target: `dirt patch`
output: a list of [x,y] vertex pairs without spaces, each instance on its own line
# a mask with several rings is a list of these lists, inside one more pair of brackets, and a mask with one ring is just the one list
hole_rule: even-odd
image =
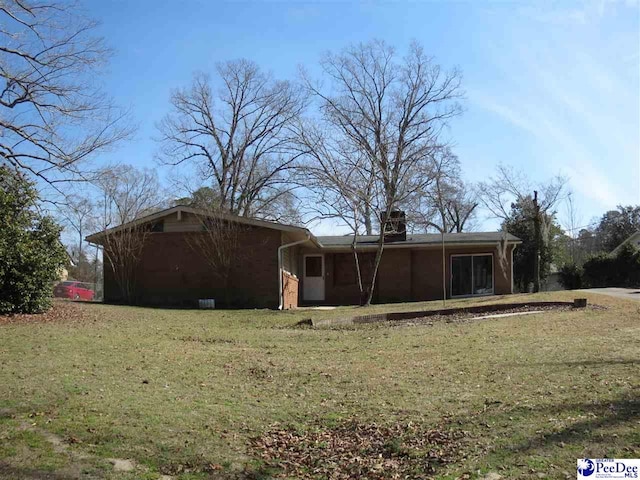
[[136,465],[132,460],[127,459],[110,458],[109,461],[113,466],[114,471],[129,472],[136,470]]
[[348,421],[331,428],[317,428],[304,432],[291,428],[274,428],[261,437],[252,441],[252,446],[268,467],[277,470],[274,476],[280,478],[321,478],[340,479],[361,478],[380,479],[413,478],[434,474],[438,469],[459,459],[461,455],[464,432],[441,428],[429,429],[415,423],[399,423],[390,425],[366,424],[355,421]]
[[24,314],[0,315],[0,325],[6,324],[29,323],[55,323],[94,322],[103,318],[97,310],[90,307],[92,306],[78,302],[59,300],[54,300],[52,308],[45,312],[38,314]]

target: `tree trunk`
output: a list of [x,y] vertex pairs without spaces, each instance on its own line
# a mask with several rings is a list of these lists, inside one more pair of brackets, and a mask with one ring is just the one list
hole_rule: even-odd
[[375,286],[377,275],[383,252],[384,248],[384,228],[381,228],[380,237],[374,263],[371,284],[368,296],[364,306],[370,306],[372,301],[373,296],[375,291]]
[[354,240],[352,244],[352,248],[356,270],[357,276],[357,280],[359,289],[360,297],[360,305],[362,306],[365,300],[364,295],[364,290],[363,286],[358,254],[356,248],[357,238],[357,234],[354,235]]

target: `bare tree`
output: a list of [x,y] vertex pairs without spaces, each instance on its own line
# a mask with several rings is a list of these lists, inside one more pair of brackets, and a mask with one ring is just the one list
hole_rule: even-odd
[[100,226],[106,229],[115,226],[132,221],[164,207],[166,203],[156,172],[150,169],[138,169],[130,165],[118,165],[102,168],[93,184],[98,189],[100,198],[98,202],[100,209]]
[[423,191],[417,191],[407,203],[406,208],[410,221],[411,228],[426,231],[433,229],[441,233],[459,233],[472,228],[474,218],[478,204],[474,190],[461,179],[461,171],[458,158],[446,147],[434,153],[432,164],[425,165],[429,170],[421,175],[434,177],[433,185]]
[[357,151],[345,149],[345,145],[325,137],[318,127],[310,122],[301,126],[298,135],[301,151],[305,151],[308,161],[301,169],[301,185],[311,192],[313,201],[308,203],[307,210],[312,216],[311,221],[320,218],[325,219],[329,218],[338,219],[350,228],[353,234],[351,245],[361,302],[365,302],[368,296],[362,277],[362,267],[357,247],[360,234],[372,235],[373,179],[366,171],[365,157]]
[[573,197],[573,192],[567,192],[565,204],[565,221],[564,228],[569,237],[569,254],[572,264],[581,263],[582,258],[580,245],[578,244],[579,240],[580,231],[582,223],[582,219],[579,213]]
[[186,237],[188,245],[195,251],[202,255],[214,274],[220,279],[223,285],[225,306],[229,307],[231,303],[232,281],[232,273],[242,259],[243,251],[240,247],[241,243],[241,235],[246,233],[248,227],[238,222],[230,221],[221,210],[210,208],[202,209],[203,213],[198,216],[203,231],[190,234]]
[[95,184],[100,194],[97,204],[99,215],[99,224],[105,233],[102,239],[105,267],[110,269],[119,288],[122,300],[126,303],[134,303],[136,296],[136,273],[148,235],[154,230],[154,223],[139,224],[134,221],[151,213],[163,206],[164,201],[161,195],[156,173],[151,170],[139,170],[130,166],[122,165],[103,169]]
[[159,158],[162,162],[172,165],[193,164],[205,180],[209,181],[219,200],[218,209],[237,215],[251,217],[266,217],[265,212],[273,211],[272,205],[291,191],[289,177],[300,154],[292,149],[291,128],[305,107],[305,101],[301,91],[288,82],[275,80],[269,75],[262,73],[256,64],[244,59],[218,64],[216,69],[221,86],[217,94],[212,90],[209,75],[195,74],[191,88],[175,90],[171,97],[173,111],[158,124],[160,148]]
[[[324,156],[322,151],[338,152],[345,159],[347,152],[353,152],[357,159],[352,168],[357,168],[362,179],[369,179],[371,188],[369,198],[362,200],[382,231],[391,213],[409,199],[416,191],[426,190],[433,181],[433,177],[418,175],[435,150],[442,147],[441,132],[449,119],[461,113],[461,108],[457,100],[461,97],[460,76],[457,71],[445,72],[427,56],[417,43],[412,43],[406,56],[399,58],[394,49],[379,40],[350,47],[339,54],[327,54],[321,62],[322,71],[329,84],[328,90],[312,81],[306,73],[302,74],[305,87],[319,103],[322,135],[320,144],[305,144],[321,151],[310,155],[313,162]],[[384,248],[384,237],[381,233],[370,283],[372,287],[365,304],[371,304],[378,269]],[[329,181],[334,175],[330,170],[325,178]],[[316,167],[322,171],[326,167],[319,163]]]
[[1,0],[0,5],[0,73],[5,84],[0,88],[0,162],[28,174],[44,188],[50,187],[60,194],[59,183],[86,179],[88,173],[85,163],[93,154],[104,150],[130,135],[132,131],[126,120],[127,115],[113,106],[111,99],[101,92],[94,80],[109,54],[102,40],[91,35],[97,23],[80,16],[77,4],[53,0]]
[[76,255],[75,262],[79,261],[83,255],[83,247],[86,233],[92,229],[96,228],[96,207],[90,198],[77,195],[68,196],[58,210],[60,217],[62,217],[64,224],[70,228],[77,236],[77,250],[75,247]]
[[478,183],[478,196],[483,205],[495,217],[507,221],[510,217],[509,213],[515,204],[525,205],[530,202],[532,204],[530,221],[534,223],[535,234],[534,291],[538,292],[540,288],[540,257],[542,249],[550,240],[550,231],[555,213],[555,207],[563,199],[567,178],[559,175],[536,187],[530,181],[524,174],[504,165],[499,165],[495,176],[491,177],[486,181]]
[[565,176],[558,175],[544,182],[534,185],[527,176],[511,167],[501,164],[496,168],[496,174],[488,179],[478,184],[478,196],[482,205],[490,212],[493,217],[503,220],[509,218],[512,204],[516,202],[523,201],[532,196],[534,190],[538,191],[538,200],[541,211],[546,212],[551,212],[564,197],[566,184],[568,180]]

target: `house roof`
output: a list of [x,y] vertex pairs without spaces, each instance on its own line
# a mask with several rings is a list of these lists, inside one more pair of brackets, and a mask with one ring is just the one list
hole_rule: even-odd
[[[152,222],[179,212],[183,212],[201,216],[210,216],[211,212],[183,205],[179,205],[174,207],[162,210],[139,218],[133,221],[95,233],[86,237],[87,242],[99,244],[101,239],[106,235],[137,225]],[[255,219],[227,214],[216,214],[219,218],[244,224],[260,227],[295,233],[312,234],[306,228],[269,221]]]
[[[466,245],[493,244],[500,242],[503,238],[503,232],[474,232],[470,233],[448,233],[444,235],[444,240],[446,244]],[[442,234],[407,234],[406,240],[386,241],[384,244],[390,247],[397,246],[425,246],[438,245],[442,243]],[[353,240],[353,235],[344,235],[342,236],[318,236],[317,239],[322,246],[328,248],[340,248],[351,247]],[[379,240],[379,235],[363,235],[358,236],[357,247],[375,246]],[[521,243],[520,239],[510,234],[506,234],[506,238],[509,243]]]
[[[348,248],[353,244],[353,235],[331,236],[315,236],[306,228],[269,221],[249,218],[226,214],[218,214],[220,218],[249,225],[305,235],[309,240],[320,248],[333,249],[341,249]],[[104,236],[132,226],[148,223],[181,212],[202,216],[208,216],[212,214],[204,210],[182,205],[162,210],[127,223],[95,233],[86,237],[86,240],[92,243],[100,244]],[[473,233],[449,233],[444,236],[445,243],[451,245],[481,245],[494,244],[503,240],[502,232],[475,232]],[[441,244],[443,237],[439,234],[408,234],[406,240],[386,241],[385,246],[392,248],[418,246],[436,246]],[[359,235],[357,243],[358,248],[375,248],[379,239],[379,235]],[[509,243],[521,243],[520,239],[508,233],[505,237]]]
[[634,244],[634,246],[639,247],[640,247],[640,230],[631,235],[611,252],[610,251],[610,255],[616,255],[623,245],[630,243]]

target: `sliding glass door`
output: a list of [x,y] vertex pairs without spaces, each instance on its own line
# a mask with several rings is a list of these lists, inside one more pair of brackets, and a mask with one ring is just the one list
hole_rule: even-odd
[[451,260],[451,296],[464,296],[493,294],[493,258],[491,254],[481,254],[477,255],[452,255]]

